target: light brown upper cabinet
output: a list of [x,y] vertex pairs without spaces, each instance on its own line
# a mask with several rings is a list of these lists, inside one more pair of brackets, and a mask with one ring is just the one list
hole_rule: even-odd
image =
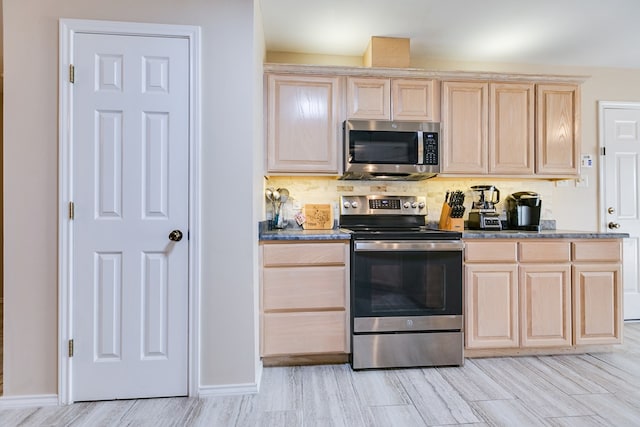
[[534,85],[527,83],[448,82],[443,82],[442,122],[444,151],[443,160],[443,173],[462,174],[529,175],[534,174]]
[[361,77],[347,77],[347,118],[352,119],[379,120],[439,121],[439,85],[434,80],[424,79],[404,79]]
[[442,138],[442,173],[467,174],[486,174],[488,170],[488,82],[442,82],[442,124],[441,128]]
[[534,173],[534,84],[522,83],[490,83],[489,88],[489,146],[488,150],[489,160],[488,171],[492,174],[519,175],[530,175]]
[[580,146],[580,91],[578,85],[554,84],[538,84],[536,90],[536,173],[540,175],[577,175]]
[[339,169],[341,136],[342,98],[342,77],[335,76],[286,75],[268,74],[266,78],[267,104],[267,174],[317,174],[338,175]]

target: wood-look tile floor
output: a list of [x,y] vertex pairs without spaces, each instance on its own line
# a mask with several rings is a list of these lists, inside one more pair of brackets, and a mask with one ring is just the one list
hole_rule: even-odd
[[0,410],[0,425],[7,426],[320,426],[449,426],[453,425],[490,426],[640,426],[640,323],[626,323],[625,328],[625,343],[612,352],[575,355],[506,358],[467,359],[463,367],[379,370],[354,372],[346,365],[265,368],[260,393],[253,395],[194,399],[184,398],[129,400],[72,404],[68,406]]

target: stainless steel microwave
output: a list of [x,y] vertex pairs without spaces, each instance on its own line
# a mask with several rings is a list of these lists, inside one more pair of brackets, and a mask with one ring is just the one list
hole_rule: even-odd
[[402,180],[420,180],[432,177],[440,172],[440,155],[441,151],[439,134],[440,124],[436,122],[410,122],[367,120],[348,120],[343,123],[344,133],[344,174],[341,179]]

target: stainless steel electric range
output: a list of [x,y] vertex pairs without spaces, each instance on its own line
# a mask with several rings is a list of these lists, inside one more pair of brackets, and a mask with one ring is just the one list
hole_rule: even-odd
[[463,364],[463,298],[462,294],[463,248],[461,233],[430,229],[425,226],[426,213],[425,198],[417,196],[341,196],[340,227],[352,230],[351,251],[351,366],[356,369],[458,365]]

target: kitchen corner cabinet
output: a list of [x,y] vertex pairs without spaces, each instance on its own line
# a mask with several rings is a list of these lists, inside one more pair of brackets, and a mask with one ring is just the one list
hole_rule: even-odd
[[439,121],[440,88],[437,81],[426,79],[374,78],[370,77],[347,77],[347,117],[351,119],[378,120],[438,121]]
[[261,256],[262,260],[260,298],[261,338],[261,357],[277,356],[313,355],[349,353],[349,311],[348,264],[349,244],[344,241],[311,241],[307,242],[283,242],[265,243],[261,245]]
[[578,239],[573,241],[565,239],[536,239],[510,240],[499,241],[466,241],[465,258],[465,348],[469,350],[468,356],[473,358],[475,350],[482,350],[481,356],[549,353],[571,351],[580,351],[581,346],[614,344],[621,342],[622,320],[621,240]]
[[342,135],[341,131],[342,103],[342,77],[333,76],[288,75],[266,74],[267,121],[266,125],[267,163],[267,174],[294,174],[339,175],[339,169]]
[[579,86],[575,85],[549,84],[539,84],[536,88],[536,174],[541,175],[559,176],[564,175],[577,175],[580,150],[580,93]]
[[443,173],[457,174],[530,175],[534,174],[534,121],[535,117],[534,88],[533,83],[509,83],[459,82],[443,82],[443,100],[442,105],[444,153],[443,160]]

